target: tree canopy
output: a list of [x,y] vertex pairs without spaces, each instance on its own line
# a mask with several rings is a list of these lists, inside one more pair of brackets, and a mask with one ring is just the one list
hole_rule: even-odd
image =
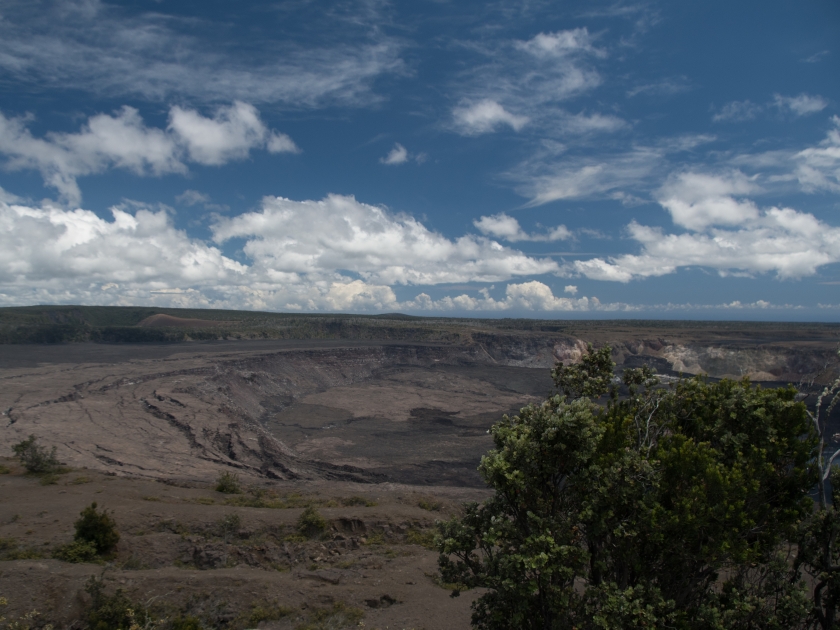
[[[836,544],[826,557],[824,541],[840,533],[836,515],[827,504],[816,514],[810,493],[821,474],[815,454],[822,446],[817,425],[793,387],[767,389],[751,385],[748,380],[711,382],[699,377],[662,386],[649,368],[625,370],[621,397],[608,347],[590,351],[577,366],[558,365],[552,373],[559,392],[540,405],[524,407],[517,416],[505,417],[490,430],[496,447],[481,460],[480,472],[495,494],[482,504],[466,504],[464,516],[439,524],[440,571],[445,582],[488,589],[473,605],[473,626],[488,630],[507,628],[548,629],[665,628],[706,629],[838,627],[835,608],[825,607],[838,592]],[[823,600],[819,605],[829,624],[820,621],[805,570],[822,561]]]

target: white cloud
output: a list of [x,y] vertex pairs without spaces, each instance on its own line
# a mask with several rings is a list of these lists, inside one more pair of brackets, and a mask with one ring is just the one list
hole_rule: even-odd
[[798,116],[803,116],[819,112],[828,107],[828,103],[823,97],[803,94],[793,97],[785,97],[775,93],[774,98],[775,105],[782,111],[789,111]]
[[701,233],[667,234],[660,228],[644,226],[634,222],[628,226],[629,236],[641,245],[641,254],[612,257],[607,260],[599,258],[571,263],[565,270],[570,274],[579,274],[592,279],[625,282],[635,279],[671,274],[681,267],[699,267],[715,269],[722,275],[775,273],[778,279],[794,279],[815,274],[820,266],[840,262],[840,228],[831,227],[810,214],[787,208],[772,207],[762,211],[759,216],[745,221],[736,229],[710,228]]
[[659,203],[670,212],[673,220],[676,224],[693,230],[701,230],[711,225],[738,225],[758,217],[759,212],[757,206],[750,200],[737,201],[732,195],[744,195],[760,190],[754,182],[738,170],[724,175],[712,175],[703,173],[687,172],[672,176],[658,192]]
[[626,124],[615,116],[598,114],[571,114],[557,105],[561,102],[590,91],[602,83],[601,77],[592,64],[593,60],[606,57],[606,52],[593,46],[594,37],[584,28],[550,33],[540,33],[528,40],[501,41],[491,48],[476,44],[471,49],[484,54],[485,63],[474,64],[458,77],[452,88],[458,103],[452,111],[454,131],[468,135],[487,133],[507,126],[519,131],[527,126],[548,137],[597,132],[612,132]]
[[755,104],[748,100],[743,101],[733,101],[723,106],[720,111],[713,116],[713,121],[741,122],[754,119],[763,110],[763,106]]
[[748,100],[731,102],[723,106],[713,117],[713,121],[742,122],[755,119],[758,115],[773,107],[783,112],[788,112],[798,117],[820,112],[828,106],[828,102],[821,96],[813,96],[804,93],[794,97],[789,97],[774,93],[772,101],[765,104],[755,104]]
[[[156,101],[183,99],[193,102],[216,103],[237,99],[255,103],[279,103],[291,107],[320,107],[333,104],[364,105],[378,100],[371,85],[380,75],[404,72],[398,41],[385,35],[378,25],[383,19],[371,3],[308,13],[305,7],[283,7],[283,11],[301,11],[309,29],[294,28],[299,22],[285,19],[266,30],[248,28],[249,46],[239,46],[238,39],[219,35],[242,26],[236,13],[225,15],[221,24],[205,12],[198,19],[156,11],[145,11],[133,16],[118,3],[107,4],[92,0],[77,2],[65,1],[43,4],[34,12],[29,5],[4,4],[0,30],[0,67],[6,76],[40,88],[84,90],[97,96],[143,98]],[[352,15],[355,10],[364,16]]]
[[595,48],[592,44],[594,39],[585,27],[552,33],[541,33],[527,41],[515,41],[515,47],[539,58],[549,58],[553,59],[565,57],[571,54],[583,52],[600,57],[606,57],[606,51]]
[[299,150],[288,136],[269,131],[260,118],[255,106],[238,101],[231,106],[219,108],[212,119],[205,117],[193,110],[189,110],[176,106],[171,108],[169,116],[169,128],[178,140],[185,148],[191,160],[204,165],[220,165],[232,160],[240,160],[247,157],[252,148],[266,148],[271,152],[298,152]]
[[210,196],[195,190],[187,189],[180,195],[176,196],[176,201],[190,207],[199,204],[205,204],[210,202],[211,200]]
[[77,205],[82,200],[77,178],[116,168],[126,169],[138,175],[158,175],[187,172],[186,158],[204,164],[218,165],[230,160],[246,158],[252,148],[296,150],[290,139],[266,128],[254,106],[238,101],[231,106],[219,109],[214,118],[207,118],[196,112],[175,106],[170,109],[170,124],[167,130],[147,127],[136,109],[125,106],[113,115],[99,114],[91,117],[78,133],[47,133],[44,138],[34,138],[27,127],[30,118],[7,118],[0,112],[0,152],[7,157],[6,168],[10,170],[34,169],[40,171],[46,185],[56,189],[69,204]]
[[813,192],[819,190],[824,190],[832,192],[840,192],[840,117],[834,115],[831,119],[833,126],[829,131],[825,139],[816,147],[810,147],[795,154],[794,159],[797,164],[794,174],[806,192]]
[[387,165],[397,165],[402,164],[408,161],[409,157],[408,151],[400,143],[395,143],[395,145],[385,158],[380,158],[380,162]]
[[562,312],[563,311],[578,311],[601,310],[604,306],[595,298],[580,297],[576,299],[555,297],[550,287],[538,281],[530,281],[522,283],[512,283],[507,285],[504,299],[497,300],[490,296],[487,290],[480,291],[481,297],[475,297],[464,294],[454,297],[445,297],[434,301],[428,294],[422,293],[412,300],[402,303],[401,307],[407,310],[503,311],[509,310]]
[[604,133],[617,131],[626,127],[628,123],[620,118],[615,116],[596,113],[588,116],[584,114],[570,115],[562,119],[563,130],[568,133],[580,134],[584,134],[596,132]]
[[563,225],[552,228],[545,234],[528,234],[524,232],[516,219],[504,213],[500,213],[492,216],[482,216],[478,219],[473,221],[474,226],[483,234],[511,242],[528,241],[552,241],[569,239],[573,234]]
[[563,199],[598,198],[613,198],[627,196],[626,191],[644,188],[649,179],[657,174],[663,167],[667,149],[658,147],[647,147],[639,146],[628,152],[615,154],[601,159],[572,157],[557,162],[539,152],[508,175],[513,179],[523,182],[516,190],[529,199],[528,206],[536,206]]
[[825,50],[816,53],[803,60],[804,62],[809,63],[817,63],[821,61],[825,57],[830,54],[830,50]]
[[626,92],[626,94],[630,99],[641,94],[651,96],[669,96],[690,90],[691,86],[686,77],[682,76],[653,83],[640,85]]
[[506,125],[518,131],[528,123],[528,117],[515,115],[509,112],[496,101],[489,99],[485,99],[475,103],[463,104],[453,110],[453,115],[456,126],[463,134],[473,135],[495,131],[501,125]]
[[219,250],[190,238],[183,232],[174,228],[166,211],[143,208],[112,208],[112,221],[105,221],[90,211],[78,209],[71,211],[55,207],[34,208],[20,205],[0,204],[0,284],[6,293],[11,285],[21,291],[38,290],[74,292],[81,296],[94,285],[114,284],[130,287],[163,288],[188,284],[202,285],[235,280],[246,271],[246,267],[222,255]]
[[0,152],[8,157],[6,167],[11,170],[35,169],[40,171],[46,184],[58,190],[61,195],[71,203],[79,203],[81,195],[75,178],[101,172],[109,168],[125,168],[139,174],[185,173],[186,167],[179,158],[177,146],[174,139],[161,130],[146,128],[136,109],[125,106],[114,116],[102,114],[91,117],[79,133],[48,133],[45,139],[34,138],[26,127],[29,118],[7,118],[0,112]]
[[430,230],[412,217],[392,214],[383,208],[361,203],[348,196],[331,195],[320,201],[294,201],[278,197],[265,197],[260,211],[245,213],[233,218],[220,219],[212,228],[215,242],[221,243],[233,238],[246,238],[244,251],[265,273],[300,274],[320,274],[351,270],[368,282],[387,284],[433,284],[470,281],[493,282],[520,276],[550,273],[560,269],[556,263],[548,259],[536,259],[485,238],[468,235],[452,240]]
[[[425,292],[401,302],[390,285],[394,283],[388,246],[405,248],[404,264],[414,266],[415,276],[448,282],[516,276],[517,265],[540,263],[491,242],[467,237],[450,241],[432,233],[410,219],[390,216],[379,209],[343,197],[314,202],[290,202],[273,198],[264,201],[264,211],[243,219],[254,228],[261,222],[269,241],[278,246],[274,231],[282,225],[266,209],[295,214],[321,205],[325,212],[315,213],[327,233],[336,233],[336,239],[325,238],[319,264],[275,266],[261,253],[253,252],[250,266],[231,259],[217,249],[175,228],[166,209],[129,204],[113,209],[110,221],[84,209],[70,210],[53,206],[33,207],[0,202],[0,304],[71,303],[278,310],[335,311],[429,310],[450,311],[531,311],[538,312],[796,308],[792,305],[775,305],[763,300],[712,305],[639,305],[601,302],[595,297],[557,297],[545,283],[535,280],[508,283],[501,298],[492,297],[489,289],[433,300]],[[839,260],[840,229],[829,228],[811,216],[788,209],[771,208],[751,227],[735,231],[712,230],[707,234],[667,235],[656,229],[633,224],[630,235],[644,246],[642,255],[586,261],[564,271],[603,279],[622,280],[666,273],[686,264],[716,266],[724,273],[734,268],[758,272],[775,269],[783,278],[811,272],[820,264]],[[444,261],[436,266],[431,255],[418,255],[418,237]],[[444,275],[444,268],[473,267],[473,271]],[[363,262],[377,246],[384,260]],[[561,271],[551,268],[535,268],[525,275]],[[222,220],[218,230],[233,227],[234,220]],[[374,244],[366,248],[359,237],[374,237]],[[577,286],[567,285],[563,292],[577,296]],[[343,214],[324,224],[324,217],[342,210]],[[309,230],[298,235],[308,239],[312,226],[298,225]],[[728,251],[729,260],[720,258],[720,251]],[[249,228],[236,233],[248,238]],[[354,256],[363,263],[352,267]],[[343,220],[346,230],[336,229]]]

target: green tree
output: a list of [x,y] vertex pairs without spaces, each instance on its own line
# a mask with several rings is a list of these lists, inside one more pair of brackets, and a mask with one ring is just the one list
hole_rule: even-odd
[[807,491],[817,483],[813,452],[818,441],[808,414],[793,388],[761,389],[744,380],[710,383],[698,377],[663,388],[648,368],[624,371],[627,396],[619,398],[609,348],[590,349],[578,366],[557,366],[552,375],[561,393],[501,421],[490,430],[496,447],[483,458],[479,470],[495,494],[482,504],[467,504],[464,516],[441,524],[438,543],[443,581],[489,589],[473,604],[473,624],[481,629],[520,628],[682,628],[686,629],[793,628],[802,625],[808,613],[807,589],[785,554],[800,524],[812,511]]
[[120,538],[114,519],[105,510],[97,511],[97,503],[94,502],[80,513],[80,518],[74,523],[75,529],[75,541],[84,542],[94,545],[98,554],[107,554],[113,550]]
[[[837,438],[830,435],[829,417],[840,402],[840,376],[822,390],[817,399],[814,412],[809,414],[819,439],[816,454],[818,474],[817,489],[817,503],[813,512],[802,524],[797,542],[798,553],[795,566],[808,573],[814,583],[814,592],[811,619],[816,626],[825,630],[835,630],[840,627],[840,508],[840,469],[835,463],[840,457],[840,448],[836,447]],[[836,445],[832,448],[828,445],[832,442]]]
[[31,435],[25,440],[12,446],[13,451],[27,470],[28,472],[38,474],[47,474],[61,471],[61,464],[56,455],[56,446],[49,451],[44,447],[38,444],[35,436]]

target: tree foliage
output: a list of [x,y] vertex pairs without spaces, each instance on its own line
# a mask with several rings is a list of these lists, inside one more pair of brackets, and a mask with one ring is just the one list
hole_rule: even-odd
[[44,447],[36,443],[37,439],[33,434],[26,439],[12,446],[13,451],[27,470],[28,472],[38,474],[49,474],[61,471],[61,464],[56,455],[56,446],[49,451]]
[[[762,389],[746,380],[710,382],[698,377],[661,387],[650,368],[624,371],[625,396],[619,396],[609,349],[590,350],[578,366],[559,366],[551,373],[560,392],[540,405],[524,407],[517,416],[505,417],[490,430],[496,447],[481,460],[480,472],[495,494],[482,504],[467,504],[464,516],[439,525],[439,566],[444,582],[489,589],[473,605],[473,626],[488,630],[507,628],[549,629],[572,628],[790,629],[817,622],[807,585],[791,555],[798,539],[813,556],[825,556],[816,540],[827,527],[837,534],[837,519],[815,511],[808,493],[819,479],[815,458],[820,436],[794,388]],[[824,585],[825,597],[834,597],[836,572]],[[819,515],[822,525],[806,528]],[[800,564],[814,562],[801,556]]]
[[78,520],[74,523],[75,529],[74,541],[89,543],[94,546],[97,554],[107,554],[114,549],[120,538],[114,519],[106,510],[97,511],[97,503],[93,502],[90,506],[83,509]]

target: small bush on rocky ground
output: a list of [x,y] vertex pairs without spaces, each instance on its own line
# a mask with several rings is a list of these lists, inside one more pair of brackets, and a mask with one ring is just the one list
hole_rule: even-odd
[[37,439],[33,434],[26,439],[12,446],[12,449],[28,472],[36,474],[55,474],[62,471],[61,463],[56,456],[56,446],[49,451],[44,447],[37,444]]
[[406,542],[409,544],[419,545],[429,549],[436,549],[435,536],[435,532],[430,530],[417,530],[411,529],[406,534]]
[[256,628],[261,622],[278,620],[293,614],[295,610],[289,607],[274,603],[262,603],[252,605],[251,609],[244,612],[234,621],[233,627],[252,628]]
[[186,616],[180,616],[172,620],[171,625],[171,630],[203,630],[203,626],[198,618],[193,616],[188,615]]
[[307,622],[298,626],[296,630],[331,630],[337,628],[341,628],[357,626],[364,616],[364,612],[360,609],[355,607],[349,606],[343,602],[337,602],[329,608],[323,609],[316,609],[310,614]]
[[91,597],[91,602],[85,614],[88,630],[130,630],[153,627],[155,626],[150,613],[143,605],[131,601],[120,588],[111,595],[106,595],[103,582],[92,577],[86,583],[85,590]]
[[58,548],[53,552],[52,557],[65,562],[76,563],[82,563],[93,562],[97,560],[97,547],[91,542],[78,540]]
[[369,507],[373,507],[378,504],[374,501],[370,500],[360,496],[353,496],[340,499],[341,504],[346,507],[358,506]]
[[36,610],[33,610],[19,617],[7,618],[3,615],[3,609],[8,606],[8,600],[4,597],[0,597],[0,629],[7,630],[29,630],[36,627],[42,630],[53,630],[52,624],[43,625],[38,619],[42,614]]
[[51,485],[57,485],[60,478],[58,474],[52,473],[48,473],[40,476],[39,483],[44,486]]
[[217,528],[220,536],[224,541],[227,544],[232,537],[237,533],[241,525],[241,519],[239,515],[235,513],[232,513],[225,516],[217,522]]
[[115,521],[104,509],[101,513],[97,511],[97,502],[93,503],[81,512],[81,517],[74,523],[75,529],[74,539],[79,542],[87,542],[94,545],[98,554],[107,554],[113,550],[120,538]]
[[421,508],[428,511],[440,511],[444,505],[442,503],[431,499],[424,499],[419,500],[417,505]]
[[218,478],[215,487],[215,491],[227,494],[240,494],[242,491],[238,475],[230,472],[223,472]]
[[12,470],[8,467],[4,465],[0,465],[0,475],[10,474]]
[[84,476],[78,476],[69,482],[68,481],[69,485],[79,485],[88,483],[92,481],[90,477]]
[[14,538],[10,537],[8,538],[0,538],[0,560],[40,559],[44,555],[42,551],[33,547],[23,547],[19,546],[18,541]]
[[310,538],[320,536],[327,529],[327,522],[318,512],[313,506],[308,506],[301,514],[297,522],[297,529],[300,534]]

